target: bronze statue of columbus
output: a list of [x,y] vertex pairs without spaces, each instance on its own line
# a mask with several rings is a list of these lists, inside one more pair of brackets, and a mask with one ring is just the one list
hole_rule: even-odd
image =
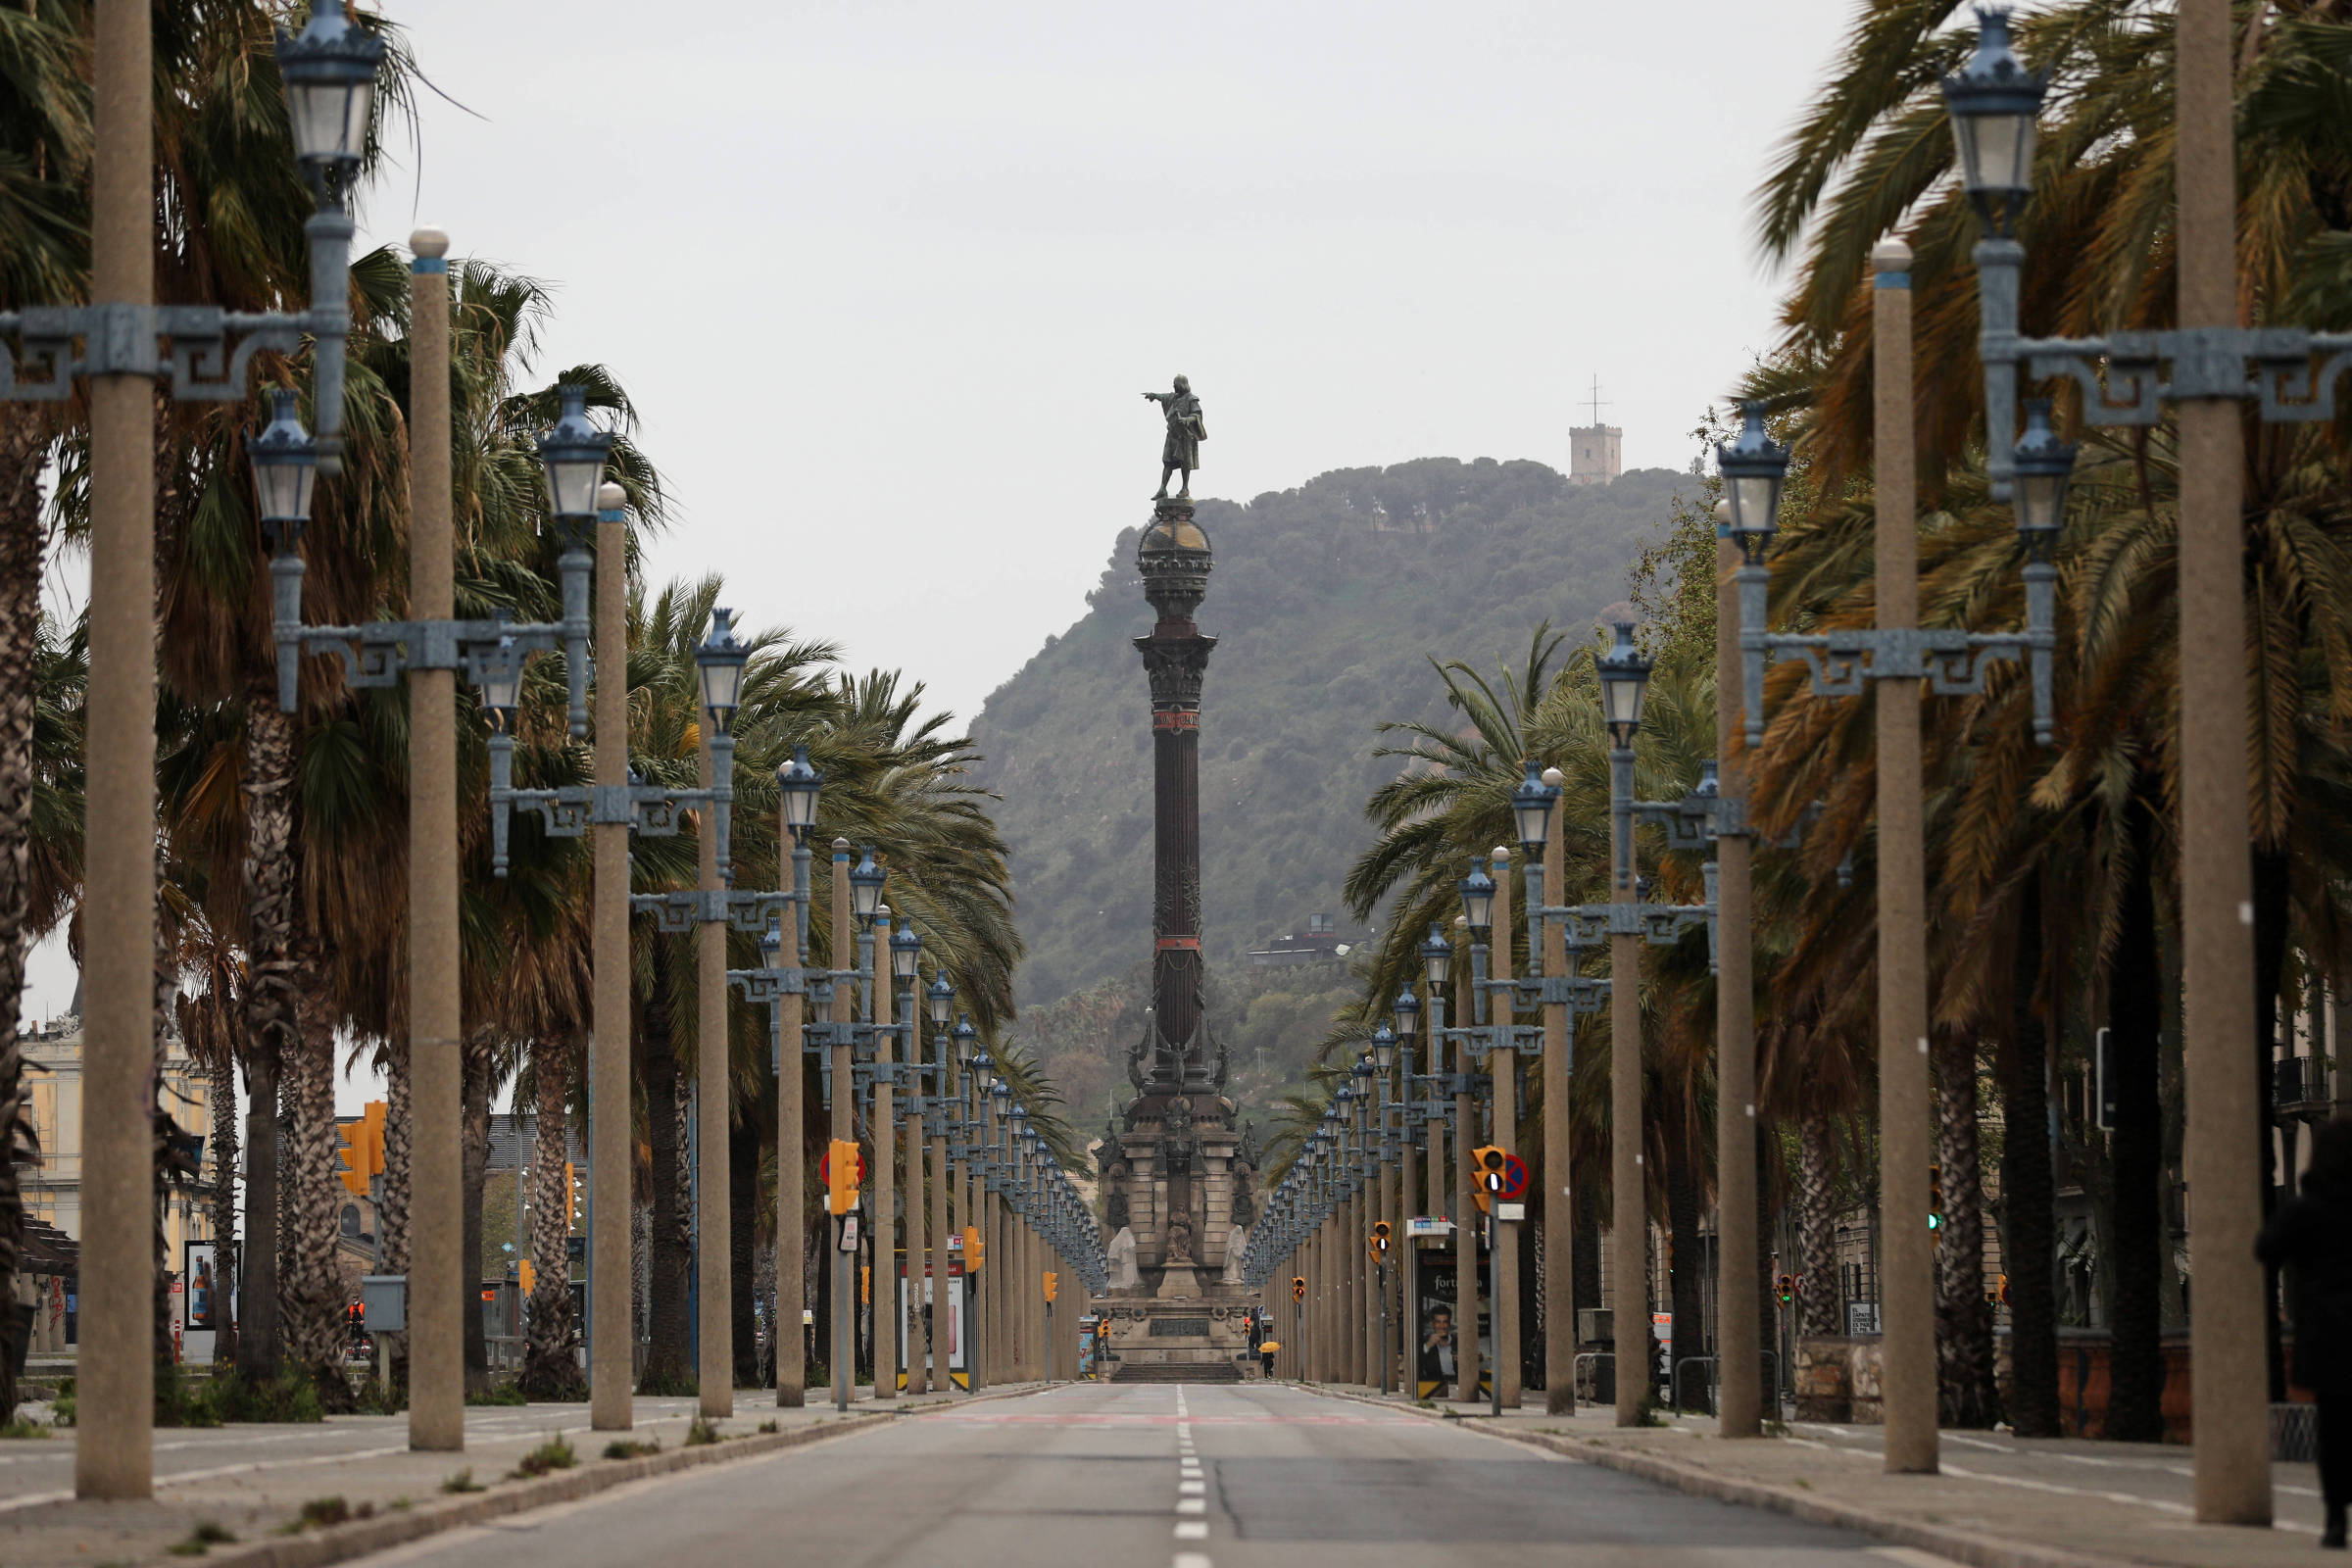
[[1154,500],[1167,500],[1169,476],[1180,471],[1184,474],[1180,496],[1190,500],[1190,475],[1200,466],[1199,449],[1207,436],[1200,399],[1191,392],[1188,378],[1181,374],[1174,377],[1172,393],[1144,392],[1143,396],[1162,406],[1167,425],[1162,454],[1163,470]]

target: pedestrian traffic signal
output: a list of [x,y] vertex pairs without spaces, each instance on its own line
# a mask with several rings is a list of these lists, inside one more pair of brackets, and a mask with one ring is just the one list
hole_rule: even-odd
[[1937,1232],[1943,1227],[1944,1219],[1943,1209],[1944,1205],[1940,1180],[1940,1165],[1932,1165],[1928,1224],[1930,1232]]
[[1487,1211],[1505,1187],[1505,1163],[1508,1157],[1506,1152],[1498,1146],[1482,1146],[1472,1152],[1473,1196],[1481,1210]]
[[1378,1221],[1371,1227],[1370,1251],[1375,1261],[1384,1261],[1391,1247],[1393,1232],[1388,1221]]
[[1303,1277],[1294,1276],[1291,1288],[1294,1301],[1303,1301],[1307,1292],[1307,1283]]
[[984,1242],[978,1227],[966,1226],[963,1232],[963,1265],[966,1273],[976,1273],[982,1268],[984,1261]]
[[1049,1270],[1043,1272],[1043,1299],[1049,1303],[1055,1301],[1057,1295],[1057,1272]]
[[827,1185],[830,1213],[836,1216],[846,1215],[857,1207],[863,1171],[862,1154],[854,1141],[832,1140],[826,1154],[820,1162],[820,1178]]

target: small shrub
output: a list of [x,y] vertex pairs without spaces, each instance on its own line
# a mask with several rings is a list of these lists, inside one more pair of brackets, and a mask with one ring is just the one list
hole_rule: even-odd
[[344,1497],[339,1494],[308,1500],[302,1505],[296,1523],[296,1530],[308,1528],[325,1528],[345,1523],[353,1517],[352,1509]]
[[698,1415],[691,1422],[684,1441],[684,1446],[711,1446],[723,1441],[722,1435],[708,1419]]
[[387,1506],[394,1511],[407,1511],[414,1505],[411,1498],[405,1495],[391,1498]]
[[0,1440],[43,1440],[50,1436],[49,1430],[26,1419],[19,1418],[0,1426]]
[[602,1456],[607,1459],[626,1459],[650,1455],[661,1451],[661,1443],[657,1440],[642,1441],[636,1440],[616,1440],[607,1445]]
[[408,1407],[407,1389],[399,1384],[380,1381],[371,1374],[360,1382],[355,1392],[355,1408],[359,1414],[389,1415],[404,1413]]
[[554,1470],[570,1468],[575,1462],[576,1456],[568,1442],[560,1436],[550,1440],[524,1455],[518,1462],[514,1474],[518,1479],[542,1476]]
[[441,1490],[445,1493],[455,1494],[475,1493],[485,1490],[482,1485],[474,1481],[471,1470],[467,1467],[454,1473],[442,1483]]
[[268,1382],[251,1382],[232,1370],[213,1379],[203,1396],[211,1419],[208,1423],[316,1423],[324,1418],[317,1387],[309,1378],[291,1370]]
[[468,1406],[521,1406],[529,1402],[518,1381],[509,1379],[482,1391],[469,1391],[465,1401]]
[[777,1434],[780,1430],[779,1420],[771,1418],[760,1423],[757,1431],[761,1434]]
[[172,1555],[193,1556],[206,1554],[214,1544],[234,1543],[238,1538],[216,1521],[198,1521],[184,1540],[172,1545],[169,1549]]
[[[54,1426],[68,1428],[76,1426],[76,1397],[71,1391],[62,1389],[54,1400],[52,1420]],[[65,1381],[70,1384],[73,1380],[69,1379]]]

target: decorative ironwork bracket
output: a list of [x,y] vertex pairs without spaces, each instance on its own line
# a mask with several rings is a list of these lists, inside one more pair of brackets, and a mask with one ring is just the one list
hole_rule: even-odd
[[550,837],[580,837],[593,825],[625,825],[635,836],[675,836],[684,810],[709,808],[714,817],[717,862],[722,879],[730,874],[732,737],[718,734],[710,739],[715,785],[709,788],[672,788],[641,784],[565,786],[550,789],[518,789],[512,785],[514,740],[503,732],[489,738],[491,776],[488,793],[493,828],[493,875],[507,875],[511,809],[538,811]]
[[[661,894],[632,894],[630,900],[631,912],[654,914],[656,929],[666,934],[683,934],[704,923],[726,923],[732,930],[759,935],[800,900],[799,893],[698,889]],[[757,973],[765,971],[729,971],[733,973]]]

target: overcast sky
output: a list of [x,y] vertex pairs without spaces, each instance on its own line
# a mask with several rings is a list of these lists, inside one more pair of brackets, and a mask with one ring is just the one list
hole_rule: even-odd
[[[1563,467],[1594,377],[1629,466],[1686,466],[1695,420],[1772,335],[1774,286],[1749,243],[1750,198],[1773,150],[1821,77],[1857,0],[1442,0],[938,3],[933,0],[382,0],[436,88],[363,214],[363,243],[404,242],[419,220],[446,227],[455,247],[545,278],[557,297],[540,370],[598,359],[632,390],[677,514],[651,557],[656,578],[723,569],[742,619],[838,640],[853,665],[902,665],[962,716],[1080,612],[1117,530],[1146,516],[1162,426],[1140,393],[1189,373],[1210,429],[1196,492],[1244,500],[1334,468],[1432,456],[1532,458]],[[61,954],[43,953],[27,1013],[62,1010],[73,982]]]

